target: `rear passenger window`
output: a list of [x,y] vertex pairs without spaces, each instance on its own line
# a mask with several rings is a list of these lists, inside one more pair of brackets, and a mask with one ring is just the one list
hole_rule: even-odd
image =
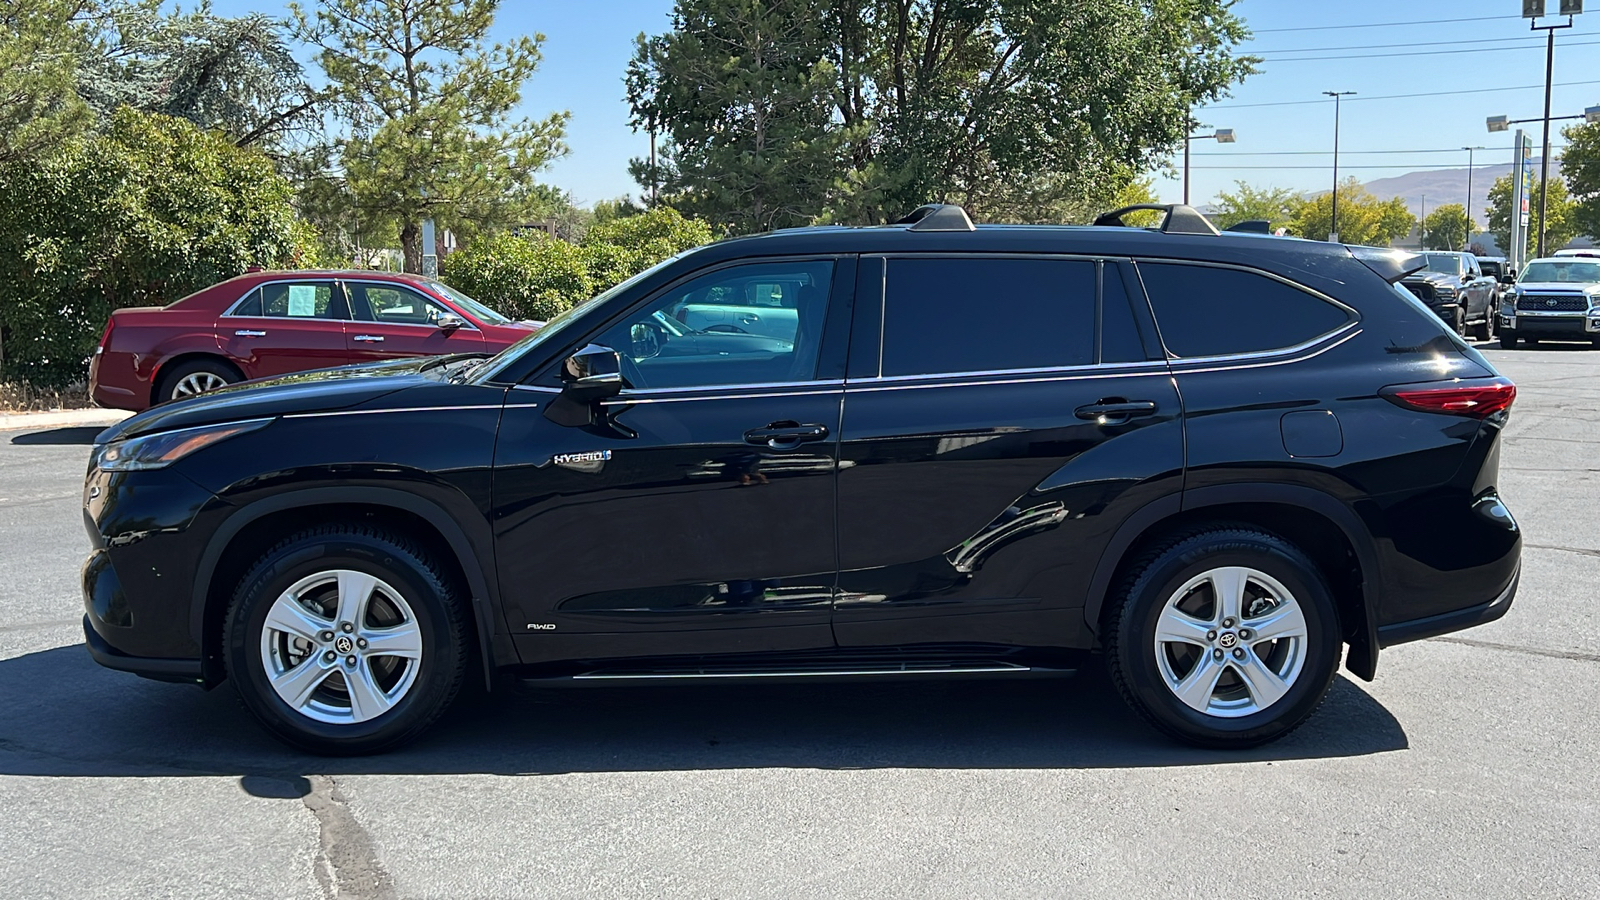
[[251,292],[232,312],[234,316],[337,319],[344,318],[343,303],[336,302],[331,283],[301,284],[275,283],[263,286]]
[[1194,265],[1139,263],[1138,272],[1151,303],[1163,342],[1174,356],[1187,358],[1271,351],[1296,346],[1338,329],[1349,321],[1349,313],[1300,289],[1263,275],[1234,269]]
[[893,259],[888,259],[884,300],[882,375],[895,376],[1090,365],[1094,363],[1095,263],[1084,261],[1029,259]]

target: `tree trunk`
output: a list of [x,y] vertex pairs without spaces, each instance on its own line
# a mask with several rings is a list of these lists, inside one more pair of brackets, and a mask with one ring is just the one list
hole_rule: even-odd
[[423,251],[421,244],[422,233],[420,224],[414,221],[406,221],[402,227],[400,234],[400,241],[404,258],[403,265],[404,272],[412,274],[420,274]]

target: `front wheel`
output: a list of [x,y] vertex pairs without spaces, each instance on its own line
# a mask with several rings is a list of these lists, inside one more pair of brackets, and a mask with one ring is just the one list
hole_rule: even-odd
[[385,751],[415,738],[443,712],[460,688],[467,656],[465,624],[460,602],[444,573],[426,553],[406,539],[357,525],[327,525],[303,531],[265,552],[240,583],[223,628],[226,668],[243,703],[272,734],[295,747],[320,754],[351,755]]
[[1478,341],[1489,341],[1494,337],[1496,317],[1495,304],[1491,303],[1489,307],[1485,309],[1483,321],[1479,324],[1473,327],[1472,337]]
[[1339,626],[1331,595],[1319,570],[1296,546],[1276,536],[1247,527],[1219,526],[1166,541],[1141,556],[1124,582],[1108,628],[1107,657],[1113,678],[1126,702],[1157,729],[1186,742],[1214,748],[1241,748],[1267,743],[1292,731],[1316,709],[1329,689],[1339,658]]
[[1499,336],[1500,346],[1502,349],[1513,350],[1518,347],[1519,339],[1515,332],[1502,329]]

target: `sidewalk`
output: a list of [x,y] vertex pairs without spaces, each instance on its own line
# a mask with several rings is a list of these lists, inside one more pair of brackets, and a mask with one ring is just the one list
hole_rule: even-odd
[[27,430],[39,430],[70,427],[106,427],[129,417],[133,413],[125,411],[93,408],[44,412],[0,413],[0,432]]

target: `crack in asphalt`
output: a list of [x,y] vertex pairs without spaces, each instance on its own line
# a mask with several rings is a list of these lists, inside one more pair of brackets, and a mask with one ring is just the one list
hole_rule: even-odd
[[1600,663],[1600,654],[1595,654],[1570,651],[1552,650],[1464,638],[1445,636],[1432,638],[1434,641],[1536,656],[1558,659]]
[[302,798],[303,805],[315,816],[319,827],[320,845],[315,865],[315,876],[328,900],[393,900],[397,897],[392,878],[382,866],[370,836],[355,818],[335,779],[324,775],[311,775],[306,777],[313,789]]
[[1524,545],[1526,548],[1550,550],[1573,553],[1587,556],[1600,557],[1600,550],[1581,548],[1577,548],[1554,545],[1544,545],[1528,543]]

